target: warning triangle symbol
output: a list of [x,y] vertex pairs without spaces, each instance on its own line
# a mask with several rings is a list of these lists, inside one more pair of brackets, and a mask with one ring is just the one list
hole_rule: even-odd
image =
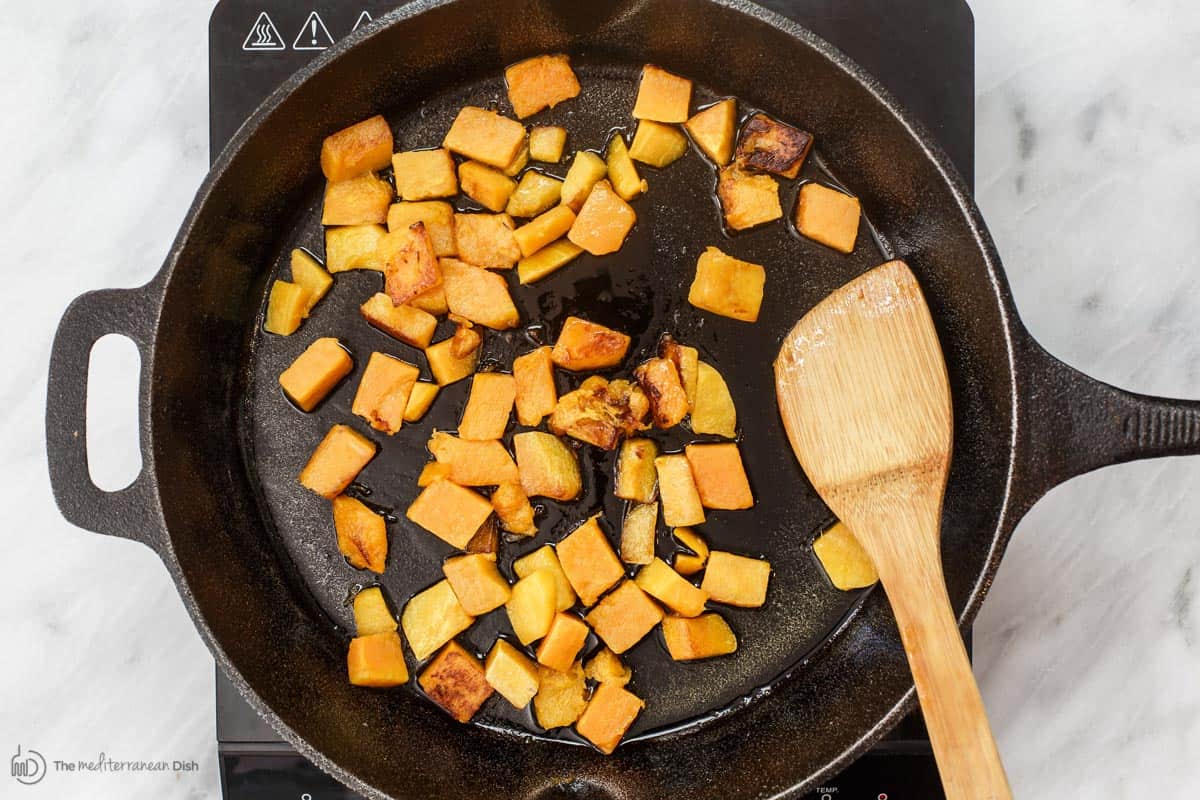
[[356,31],[362,26],[373,21],[373,19],[369,13],[364,10],[358,18],[352,30],[352,31]]
[[286,50],[286,45],[278,30],[266,12],[260,13],[251,28],[243,44],[243,51],[275,51]]
[[319,14],[314,10],[308,17],[299,32],[293,44],[293,50],[324,50],[333,45],[333,40]]

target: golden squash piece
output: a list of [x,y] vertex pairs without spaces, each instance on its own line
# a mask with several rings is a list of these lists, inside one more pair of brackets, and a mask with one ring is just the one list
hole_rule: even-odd
[[600,180],[593,187],[568,234],[569,240],[595,256],[615,252],[620,249],[628,234],[636,223],[637,217],[631,206],[615,192],[608,180]]
[[539,726],[547,730],[571,725],[580,717],[587,705],[585,679],[582,665],[578,662],[567,671],[559,671],[539,665],[539,689],[533,700],[535,715]]
[[443,565],[443,572],[464,610],[472,616],[481,616],[505,604],[511,595],[509,584],[498,571],[495,556],[490,554],[468,554],[448,559]]
[[385,290],[394,305],[398,306],[407,303],[417,296],[440,285],[442,281],[441,269],[433,250],[432,241],[422,222],[416,222],[407,229],[389,233],[378,244],[378,257],[382,263],[385,280]]
[[291,254],[291,262],[292,282],[301,286],[308,292],[304,316],[308,317],[313,307],[326,295],[333,283],[333,278],[317,260],[309,253],[301,249],[294,249]]
[[811,134],[773,119],[761,113],[752,116],[744,125],[736,150],[737,163],[744,169],[771,173],[789,179],[796,178],[813,144],[813,138]]
[[485,680],[503,697],[517,709],[522,709],[529,705],[538,690],[540,684],[538,666],[522,652],[504,639],[497,639],[485,661]]
[[523,355],[516,357],[513,362],[513,375],[515,382],[515,403],[517,418],[520,424],[531,427],[537,427],[545,416],[553,412],[557,401],[557,391],[555,383],[550,346],[543,346]]
[[353,602],[353,611],[357,636],[366,636],[383,632],[392,632],[398,630],[398,623],[389,608],[379,585],[361,589],[355,596]]
[[577,732],[608,756],[613,752],[626,732],[630,728],[645,704],[640,698],[623,688],[611,683],[602,683],[595,692],[575,726]]
[[475,323],[498,330],[510,329],[519,325],[520,317],[510,295],[506,281],[502,276],[478,266],[474,266],[455,259],[441,259],[441,269],[447,304],[451,313]]
[[449,202],[438,200],[416,202],[406,201],[392,204],[389,208],[387,218],[387,226],[390,233],[405,230],[417,222],[423,223],[432,243],[434,254],[439,257],[457,255],[454,227],[454,211]]
[[720,373],[712,366],[704,362],[698,362],[696,398],[691,414],[691,427],[696,434],[715,434],[730,438],[736,438],[737,412],[727,385]]
[[689,292],[688,301],[694,306],[724,316],[747,322],[756,322],[760,310],[765,282],[765,271],[762,266],[731,257],[714,247],[709,246],[698,260],[696,275]]
[[527,645],[545,636],[553,621],[556,610],[556,585],[555,576],[548,570],[541,569],[533,572],[519,579],[512,589],[510,597],[506,604],[506,610],[511,627],[523,645]]
[[557,163],[561,160],[565,147],[567,136],[567,130],[561,127],[551,126],[538,126],[531,129],[529,135],[529,144],[530,156],[532,160],[545,163]]
[[536,56],[517,63],[507,68],[505,74],[508,87],[508,96],[516,117],[522,119],[575,97],[580,93],[580,86],[566,54]]
[[512,375],[492,372],[477,373],[473,379],[470,395],[459,425],[459,437],[465,440],[482,441],[500,439],[507,429],[516,393],[516,382]]
[[455,349],[461,347],[457,332],[454,337],[443,340],[426,348],[425,352],[432,373],[439,386],[444,387],[472,375],[475,371],[479,356],[479,341],[475,333],[475,346],[463,355],[455,355]]
[[736,124],[736,99],[727,98],[696,113],[685,123],[685,127],[701,151],[719,167],[723,167],[729,163],[733,155]]
[[377,293],[367,300],[360,308],[360,313],[370,324],[402,342],[418,348],[428,347],[437,325],[437,319],[427,312],[405,305],[395,306],[385,293]]
[[748,173],[734,164],[721,169],[718,182],[718,195],[726,224],[732,230],[746,230],[782,218],[783,212],[780,204],[778,183],[769,175]]
[[525,143],[526,133],[524,126],[495,112],[476,107],[467,106],[460,111],[443,141],[444,147],[462,156],[502,170],[508,167],[519,154]]
[[461,213],[455,215],[455,234],[459,260],[474,266],[491,269],[510,269],[517,261],[522,253],[513,233],[515,225],[511,217],[505,214]]
[[688,146],[688,138],[677,127],[648,120],[640,120],[628,154],[632,159],[658,168],[664,168],[686,154]]
[[350,179],[328,183],[325,191],[321,224],[339,226],[347,225],[380,224],[386,222],[388,210],[394,195],[392,185],[370,172]]
[[620,544],[621,560],[628,564],[649,564],[654,560],[656,531],[658,512],[658,502],[633,504],[627,511],[623,523]]
[[279,384],[289,399],[305,412],[311,412],[353,368],[353,359],[336,338],[325,337],[316,340],[279,376]]
[[490,501],[472,490],[462,487],[450,480],[437,480],[424,488],[405,513],[410,520],[459,550],[465,548],[480,527],[493,512]]
[[831,188],[815,183],[807,183],[801,187],[796,210],[796,226],[801,234],[820,243],[846,254],[853,253],[861,215],[861,207],[858,199]]
[[527,139],[526,142],[518,152],[517,156],[513,160],[503,171],[504,175],[510,178],[515,178],[529,164],[530,157]]
[[556,589],[556,611],[566,611],[576,604],[577,598],[575,593],[561,566],[554,548],[548,544],[516,560],[512,566],[518,578],[524,578],[539,570],[545,570],[551,573],[554,577]]
[[580,318],[572,316],[567,318],[552,351],[552,359],[555,365],[561,368],[576,372],[598,370],[617,366],[623,361],[631,342],[630,337],[620,332]]
[[629,201],[635,199],[648,190],[648,183],[640,177],[622,135],[618,133],[611,138],[606,149],[607,177],[614,191],[622,200]]
[[308,307],[309,293],[304,287],[294,283],[276,280],[272,285],[263,329],[268,332],[286,336],[291,335],[299,328]]
[[839,521],[819,536],[813,544],[813,549],[826,573],[836,588],[845,591],[862,588],[875,584],[878,580],[878,574],[871,559],[845,524]]
[[523,257],[527,258],[568,233],[576,220],[576,214],[567,206],[559,205],[541,215],[515,230],[514,235]]
[[358,636],[351,640],[347,656],[348,681],[353,685],[376,688],[390,688],[408,683],[409,677],[404,657],[403,647],[399,634],[392,630]]
[[703,612],[707,598],[707,594],[690,583],[659,558],[654,558],[640,570],[634,580],[642,590],[665,605],[677,614],[684,617],[694,617]]
[[331,501],[353,482],[357,475],[376,454],[376,445],[364,436],[346,425],[333,425],[316,448],[299,476],[299,482],[308,489]]
[[684,449],[702,503],[706,508],[735,510],[753,507],[754,501],[737,443],[691,444]]
[[420,201],[454,196],[458,191],[458,184],[455,172],[455,163],[449,151],[444,148],[398,152],[392,158],[397,194],[405,201]]
[[699,353],[696,348],[679,344],[671,336],[667,335],[660,340],[658,351],[660,357],[669,359],[674,363],[677,370],[686,395],[689,411],[694,408],[698,383]]
[[422,381],[418,381],[413,385],[404,414],[404,422],[414,423],[420,420],[427,413],[438,393],[440,387],[436,384]]
[[443,286],[439,285],[425,291],[413,297],[408,301],[408,305],[437,317],[447,314],[449,310]]
[[485,554],[495,557],[499,554],[499,527],[494,517],[489,517],[479,529],[465,547],[465,551],[469,553]]
[[449,642],[418,677],[418,682],[428,697],[444,709],[452,718],[461,723],[468,723],[495,691],[486,680],[484,667],[476,657],[456,642]]
[[562,203],[578,213],[582,208],[597,183],[604,178],[607,172],[607,164],[596,153],[589,151],[577,151],[564,180],[560,195]]
[[563,182],[558,179],[531,169],[523,175],[509,198],[504,211],[511,216],[523,218],[534,218],[553,208],[560,201]]
[[326,267],[331,274],[356,269],[383,271],[383,262],[377,252],[380,243],[387,234],[386,228],[377,224],[362,225],[328,228],[325,233],[325,245]]
[[668,358],[651,358],[635,369],[635,377],[649,401],[655,426],[661,429],[671,428],[680,423],[688,413],[689,407],[687,396],[675,363]]
[[654,602],[634,581],[626,580],[606,596],[587,614],[586,619],[600,639],[616,654],[624,653],[644,638],[663,619],[663,612]]
[[673,565],[675,570],[682,575],[687,576],[695,574],[703,570],[707,562],[710,550],[704,539],[690,527],[681,527],[673,529],[673,536],[687,548],[691,553],[681,552],[677,554]]
[[659,452],[656,443],[649,439],[638,438],[626,440],[622,445],[617,464],[617,472],[614,491],[616,497],[642,504],[650,503],[657,498],[657,472],[654,462]]
[[439,479],[450,479],[452,472],[452,466],[447,463],[433,461],[425,464],[417,479],[417,487],[424,488]]
[[460,633],[470,627],[474,620],[462,607],[447,580],[442,580],[412,597],[401,613],[401,628],[417,660],[423,661]]
[[713,602],[748,608],[760,607],[764,604],[771,568],[769,562],[720,551],[711,551],[701,587]]
[[666,646],[672,658],[677,661],[689,661],[736,653],[738,643],[735,635],[725,620],[717,613],[708,613],[691,618],[680,616],[666,616],[661,624]]
[[419,368],[406,362],[376,351],[371,356],[360,382],[351,407],[352,413],[365,419],[371,427],[392,436],[401,429],[411,392],[419,376]]
[[578,461],[573,451],[555,435],[539,431],[526,431],[514,435],[513,442],[522,487],[529,497],[542,496],[561,501],[568,501],[577,498],[582,490],[582,480]]
[[648,427],[644,422],[650,407],[648,400],[640,388],[626,380],[607,381],[603,376],[594,375],[585,380],[577,390],[567,393],[560,398],[548,422],[549,429],[556,434],[569,436],[607,450],[615,449],[622,438]]
[[503,212],[516,186],[516,182],[501,171],[475,161],[466,161],[458,167],[459,182],[463,193],[491,211],[496,212]]
[[702,524],[705,520],[704,509],[687,458],[682,453],[657,457],[655,461],[665,524],[671,527],[682,527]]
[[378,115],[343,129],[325,138],[323,142],[320,157],[322,171],[329,181],[343,181],[361,175],[386,168],[392,156],[394,141],[390,126],[383,117]]
[[621,662],[620,658],[606,647],[602,647],[585,665],[585,677],[598,683],[610,683],[620,687],[627,685],[632,677],[632,670]]
[[388,547],[385,522],[384,518],[356,499],[343,495],[333,498],[332,511],[339,550],[353,567],[379,573],[384,571]]
[[692,89],[692,81],[673,74],[654,65],[646,65],[643,70],[639,91],[632,115],[635,119],[647,119],[665,123],[682,123],[687,121]]
[[624,568],[614,551],[596,517],[592,517],[558,542],[555,548],[561,567],[579,598],[585,606],[592,606],[601,595],[624,577]]
[[491,502],[505,530],[511,533],[524,536],[536,535],[537,529],[534,519],[534,510],[518,480],[501,482],[491,496]]
[[546,246],[530,257],[521,259],[517,266],[519,280],[521,284],[526,285],[546,277],[572,261],[582,253],[583,249],[566,238],[564,238]]
[[565,672],[571,669],[588,636],[589,628],[583,621],[573,614],[563,612],[559,612],[555,615],[549,630],[537,649],[537,663],[552,669]]

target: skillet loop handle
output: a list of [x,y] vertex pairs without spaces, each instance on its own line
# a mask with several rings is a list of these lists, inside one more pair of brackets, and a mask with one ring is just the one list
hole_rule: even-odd
[[[111,289],[89,292],[75,299],[66,310],[55,335],[51,352],[47,396],[46,431],[49,474],[54,497],[63,516],[74,525],[95,532],[139,541],[159,551],[165,528],[157,501],[147,435],[150,343],[153,337],[159,299],[153,285],[136,289]],[[136,344],[140,355],[139,403],[142,468],[135,480],[124,489],[111,492],[97,488],[89,473],[86,434],[88,377],[92,347],[99,338],[111,333],[127,336]]]

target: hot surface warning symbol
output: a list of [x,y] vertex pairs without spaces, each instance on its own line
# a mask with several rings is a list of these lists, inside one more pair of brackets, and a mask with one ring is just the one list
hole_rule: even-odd
[[313,11],[308,17],[298,34],[293,44],[293,50],[324,50],[333,45],[333,40],[321,18],[317,12]]
[[352,30],[352,31],[356,31],[362,26],[373,21],[372,16],[364,9],[358,18]]
[[278,51],[286,49],[286,45],[273,22],[264,10],[258,17],[252,26],[241,48],[246,51]]

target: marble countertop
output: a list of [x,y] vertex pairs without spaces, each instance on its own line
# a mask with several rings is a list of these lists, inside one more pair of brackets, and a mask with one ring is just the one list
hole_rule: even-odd
[[[0,774],[0,797],[218,798],[211,658],[192,627],[166,571],[147,547],[76,530],[57,515],[47,484],[42,426],[48,343],[69,299],[90,288],[143,284],[157,269],[207,167],[206,26],[212,4],[116,0],[102,4],[65,0],[4,14],[0,94],[5,112],[0,128],[0,228],[8,257],[2,333],[0,504],[5,540],[0,619],[8,644],[0,663],[0,748],[34,748],[50,759],[162,759],[195,762],[195,769],[51,776],[56,784],[24,790]],[[1022,315],[1036,337],[1062,359],[1110,382],[1151,393],[1200,397],[1200,225],[1200,6],[1175,0],[1133,4],[1124,0],[977,0],[977,196],[1001,250]],[[1114,467],[1073,481],[1048,495],[1020,525],[976,628],[976,669],[1017,796],[1131,798],[1200,796],[1200,501],[1190,488],[1200,484],[1200,459],[1175,459]],[[128,454],[128,428],[115,423],[92,431],[94,446],[128,476],[137,458]],[[118,372],[99,392],[114,409],[133,394]]]

